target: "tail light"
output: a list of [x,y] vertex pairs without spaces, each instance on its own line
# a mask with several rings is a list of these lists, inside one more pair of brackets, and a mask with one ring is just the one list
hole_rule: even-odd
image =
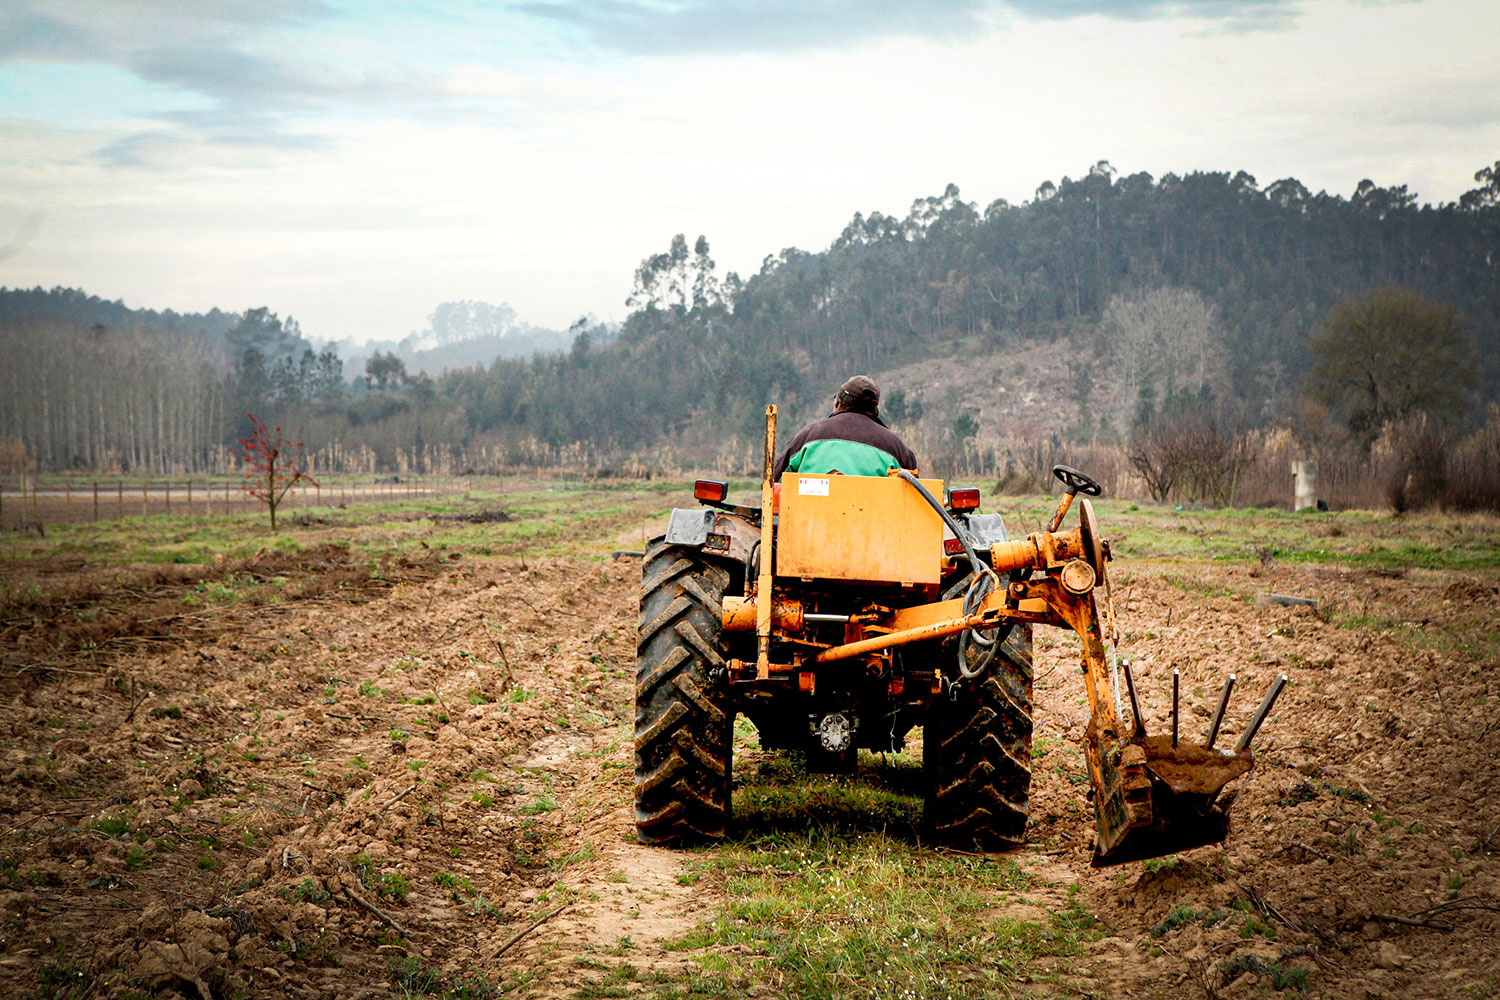
[[696,480],[694,490],[694,497],[698,500],[713,503],[722,503],[727,495],[727,483],[722,481],[706,480]]
[[980,489],[971,487],[951,489],[948,494],[949,508],[956,511],[977,509],[980,504]]
[[943,547],[945,555],[957,555],[964,552],[964,547],[961,539],[954,537],[944,539]]

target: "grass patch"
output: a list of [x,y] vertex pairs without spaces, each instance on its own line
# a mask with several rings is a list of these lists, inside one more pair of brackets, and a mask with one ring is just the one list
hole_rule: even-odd
[[686,858],[680,883],[711,885],[724,902],[714,918],[667,945],[673,950],[694,952],[699,967],[663,996],[743,996],[749,983],[776,982],[780,995],[815,998],[855,996],[885,998],[1052,995],[1043,989],[1033,995],[1022,982],[1044,983],[1067,970],[1067,960],[1100,933],[1075,890],[1045,919],[1018,919],[1013,909],[1019,893],[1037,888],[1037,881],[1010,857],[955,854],[919,842],[922,773],[917,754],[898,754],[886,761],[863,753],[855,776],[838,778],[806,774],[793,755],[745,752],[742,771],[748,775],[733,797],[740,831],[739,839]]
[[1031,887],[1034,880],[1012,860],[953,855],[882,833],[849,834],[819,824],[799,832],[764,835],[719,849],[706,862],[726,901],[718,916],[670,945],[674,950],[703,951],[701,976],[689,989],[729,996],[744,978],[765,983],[769,966],[785,996],[830,998],[857,995],[880,998],[1014,995],[1017,977],[1045,978],[1036,960],[1077,955],[1085,930],[1076,918],[1045,923],[1006,916],[1007,894]]

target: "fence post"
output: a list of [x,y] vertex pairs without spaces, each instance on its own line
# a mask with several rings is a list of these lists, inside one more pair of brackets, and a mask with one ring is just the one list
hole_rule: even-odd
[[97,481],[92,481],[93,506],[91,523],[99,521],[99,491]]
[[1294,483],[1294,495],[1293,506],[1294,512],[1316,507],[1317,501],[1316,479],[1317,475],[1317,461],[1294,460],[1291,464]]
[[117,480],[117,520],[123,519],[123,480]]
[[71,523],[71,479],[65,483],[65,510],[64,523]]
[[186,512],[188,516],[192,516],[192,488],[191,479],[188,479],[186,486]]
[[169,517],[171,513],[171,484],[169,478],[165,486],[165,512]]

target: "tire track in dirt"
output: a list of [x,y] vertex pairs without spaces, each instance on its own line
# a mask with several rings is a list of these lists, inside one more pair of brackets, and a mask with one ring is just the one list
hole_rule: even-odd
[[570,901],[525,950],[531,962],[551,962],[555,967],[542,996],[563,996],[599,984],[615,970],[616,989],[647,989],[650,982],[680,978],[692,964],[689,956],[665,947],[697,925],[711,909],[713,902],[688,884],[685,853],[644,846],[634,841],[630,786],[634,774],[630,725],[578,733],[564,733],[539,742],[516,766],[519,771],[550,775],[573,788],[559,809],[568,810],[572,801],[604,802],[606,806],[572,833],[573,840],[583,842],[590,857],[563,874],[558,896]]

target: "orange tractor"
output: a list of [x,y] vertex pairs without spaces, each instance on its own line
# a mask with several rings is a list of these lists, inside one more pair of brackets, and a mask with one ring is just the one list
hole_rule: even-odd
[[[760,507],[731,504],[724,482],[698,481],[694,493],[705,509],[675,509],[665,535],[651,541],[644,558],[638,645],[635,802],[638,835],[646,843],[672,844],[724,837],[731,823],[732,721],[741,712],[755,724],[763,747],[804,751],[813,771],[851,772],[858,749],[898,752],[911,729],[921,726],[925,781],[924,826],[934,841],[991,851],[1021,845],[1027,824],[1032,732],[1031,630],[1040,623],[1077,634],[1091,715],[1083,737],[1098,828],[1095,865],[1154,857],[1224,840],[1229,820],[1220,790],[1254,766],[1250,745],[1286,680],[1278,678],[1232,749],[1214,748],[1234,677],[1227,680],[1204,745],[1179,741],[1176,674],[1169,735],[1147,736],[1129,665],[1117,663],[1108,573],[1110,555],[1087,497],[1101,493],[1097,482],[1063,465],[1052,470],[1067,488],[1048,530],[1011,540],[999,514],[980,514],[978,489],[958,489],[899,470],[886,477],[789,474],[773,484],[777,408],[768,405]],[[1079,493],[1077,526],[1060,530]]]

